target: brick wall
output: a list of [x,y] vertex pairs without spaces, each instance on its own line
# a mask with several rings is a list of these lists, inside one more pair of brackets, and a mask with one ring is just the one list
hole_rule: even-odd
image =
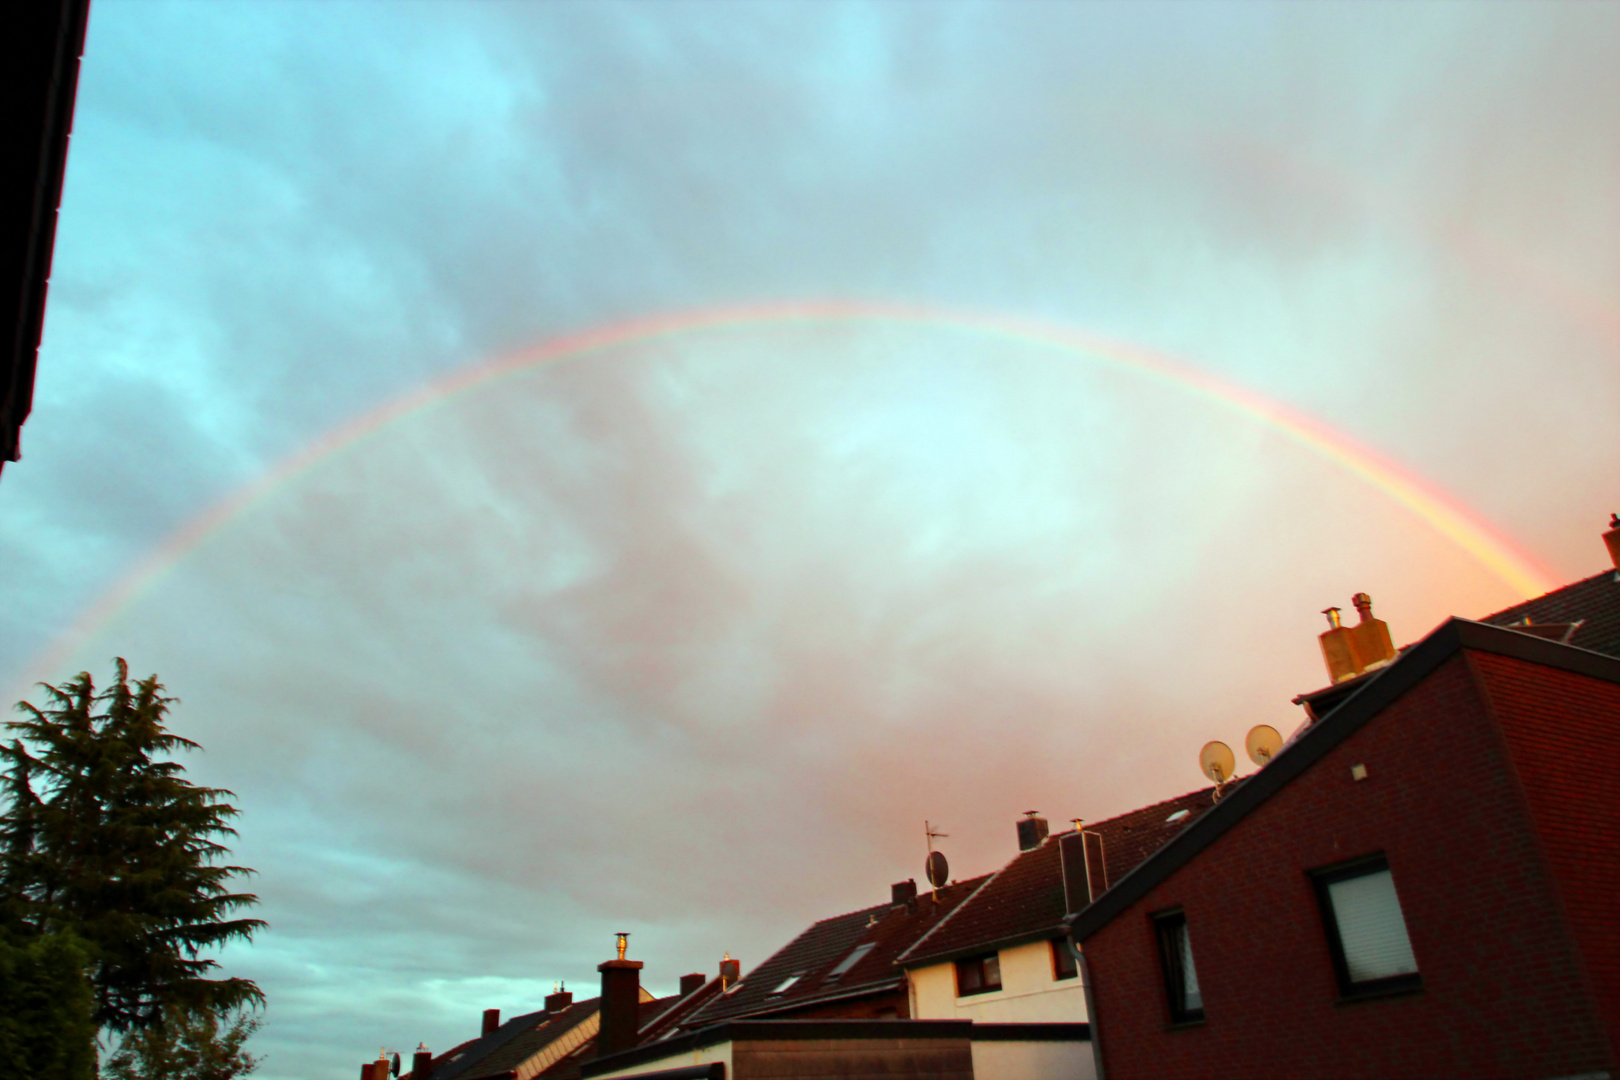
[[1612,1054],[1620,1058],[1620,844],[1614,839],[1620,836],[1620,686],[1571,673],[1550,670],[1502,656],[1476,653],[1472,658],[1501,729],[1566,914],[1567,922],[1608,1028]]
[[[1457,655],[1084,943],[1095,984],[1097,1030],[1109,1080],[1145,1077],[1561,1076],[1615,1067],[1614,1056],[1569,934],[1517,781],[1466,656]],[[1424,986],[1409,996],[1340,1004],[1308,870],[1379,850],[1387,853]],[[1207,1019],[1201,1024],[1171,1031],[1149,915],[1177,904],[1185,909]],[[1368,778],[1354,781],[1350,769],[1364,764]]]

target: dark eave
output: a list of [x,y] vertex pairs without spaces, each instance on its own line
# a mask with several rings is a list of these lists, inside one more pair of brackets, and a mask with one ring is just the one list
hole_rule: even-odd
[[1062,920],[1047,927],[1043,927],[1000,938],[978,942],[948,950],[906,958],[900,964],[907,970],[915,969],[1037,942],[1058,939],[1065,936],[1067,928]]
[[1620,659],[1513,630],[1452,617],[1311,726],[1267,766],[1238,783],[1212,809],[1069,920],[1074,940],[1084,941],[1197,856],[1252,811],[1326,755],[1464,648],[1506,656],[1552,668],[1620,684]]
[[80,62],[87,24],[89,0],[28,0],[6,17],[7,109],[14,130],[5,162],[12,179],[5,187],[12,192],[3,214],[5,314],[7,336],[0,359],[0,468],[19,457],[19,431],[31,410],[37,355],[40,340]]

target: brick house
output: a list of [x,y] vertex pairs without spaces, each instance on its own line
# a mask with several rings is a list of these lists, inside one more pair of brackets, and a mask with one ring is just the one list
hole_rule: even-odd
[[[1262,770],[1230,786],[1215,807],[1070,921],[1091,974],[1099,1061],[1109,1080],[1171,1076],[1612,1076],[1620,1064],[1620,798],[1620,660],[1530,632],[1453,618],[1330,706]],[[1604,592],[1606,574],[1580,584]]]

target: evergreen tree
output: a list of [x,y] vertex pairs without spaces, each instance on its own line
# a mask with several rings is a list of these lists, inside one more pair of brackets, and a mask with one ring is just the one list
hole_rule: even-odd
[[10,1080],[92,1080],[96,1072],[96,1027],[93,1020],[94,997],[87,975],[87,955],[70,934],[47,934],[17,946],[0,939],[0,1075]]
[[229,852],[221,841],[236,834],[229,824],[239,811],[224,800],[233,792],[192,785],[169,755],[199,747],[164,727],[170,703],[155,675],[131,684],[126,662],[119,658],[116,681],[98,694],[87,672],[59,686],[44,685],[46,708],[20,703],[25,718],[7,725],[21,736],[0,749],[8,767],[0,782],[6,812],[0,819],[0,930],[16,941],[68,931],[83,942],[89,957],[97,1026],[119,1032],[158,1025],[171,1009],[197,1015],[262,1004],[263,994],[249,979],[205,977],[219,964],[201,954],[232,940],[246,940],[265,923],[235,914],[257,902],[257,896],[227,891],[231,878],[251,870],[216,862]]

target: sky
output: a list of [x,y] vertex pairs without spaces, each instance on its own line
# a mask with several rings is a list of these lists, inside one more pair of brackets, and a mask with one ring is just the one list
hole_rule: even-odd
[[[1288,735],[1302,718],[1290,698],[1323,684],[1320,611],[1366,590],[1399,642],[1518,601],[1527,591],[1343,462],[1234,403],[1251,394],[1356,444],[1464,508],[1554,584],[1603,570],[1602,532],[1620,497],[1620,4],[218,3],[94,0],[83,66],[32,418],[0,483],[0,685],[8,703],[121,655],[179,697],[171,727],[206,747],[184,761],[193,780],[232,789],[243,812],[236,848],[271,928],[220,958],[270,996],[257,1048],[266,1080],[347,1076],[379,1047],[444,1049],[475,1033],[481,1010],[531,1011],[560,979],[585,996],[622,929],[656,992],[730,954],[754,966],[811,921],[884,900],[890,883],[921,875],[925,818],[964,879],[1010,859],[1021,812],[1097,820],[1199,787],[1198,748],[1267,722]],[[1203,393],[1121,358],[1148,353],[1227,390]],[[1106,343],[1084,350],[986,327],[1011,321]],[[768,316],[813,303],[821,318]]]

